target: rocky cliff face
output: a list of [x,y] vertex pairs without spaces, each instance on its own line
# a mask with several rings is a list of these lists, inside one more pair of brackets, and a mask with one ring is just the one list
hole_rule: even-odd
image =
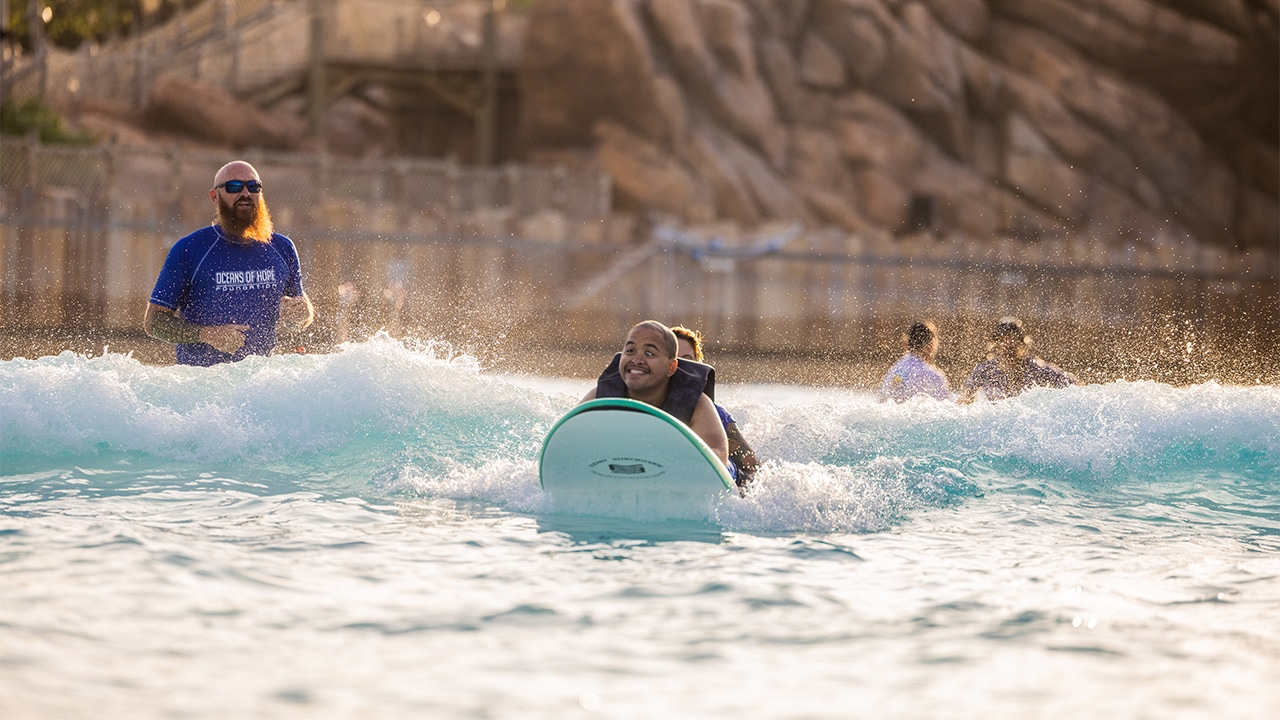
[[922,229],[982,237],[1088,236],[1103,241],[1196,241],[1230,246],[1275,248],[1280,239],[1280,94],[1280,0],[537,0],[530,14],[520,68],[525,144],[536,151],[583,151],[613,174],[619,207],[668,214],[690,224],[730,219],[744,226],[792,218],[862,232],[899,233]]

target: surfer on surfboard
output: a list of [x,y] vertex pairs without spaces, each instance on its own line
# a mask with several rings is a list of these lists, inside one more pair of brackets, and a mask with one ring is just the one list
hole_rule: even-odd
[[671,329],[657,321],[647,320],[632,327],[628,333],[622,350],[599,378],[596,386],[583,397],[582,402],[605,397],[625,397],[658,407],[680,420],[702,439],[720,461],[728,466],[728,443],[724,428],[711,397],[705,392],[714,387],[713,370],[707,365],[677,358],[678,341]]

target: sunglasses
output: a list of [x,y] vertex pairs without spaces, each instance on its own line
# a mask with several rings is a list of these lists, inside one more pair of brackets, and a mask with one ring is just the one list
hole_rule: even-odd
[[216,185],[214,189],[224,189],[227,193],[235,195],[247,188],[250,193],[256,194],[261,192],[263,188],[262,183],[256,180],[242,181],[244,180],[230,180],[223,183]]

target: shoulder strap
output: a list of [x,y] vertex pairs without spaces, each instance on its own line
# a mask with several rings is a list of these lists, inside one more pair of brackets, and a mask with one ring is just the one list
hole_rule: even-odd
[[620,363],[621,353],[615,353],[613,359],[597,380],[596,398],[625,398],[627,394],[626,387],[620,375]]
[[671,380],[675,383],[678,376],[685,379],[680,382],[687,382],[691,385],[701,387],[701,393],[708,395],[714,402],[715,384],[715,374],[714,367],[707,364],[685,359],[678,359],[678,370]]
[[[699,398],[703,393],[714,399],[714,368],[709,365],[688,360],[679,359],[676,374],[671,377],[667,397],[661,409],[686,423],[690,423]],[[617,353],[597,381],[596,398],[627,398],[627,390],[620,373],[620,363],[621,353]]]
[[710,366],[699,362],[679,359],[676,373],[671,378],[667,397],[661,408],[687,424],[691,422],[694,411],[701,395],[706,394],[714,401],[714,369]]

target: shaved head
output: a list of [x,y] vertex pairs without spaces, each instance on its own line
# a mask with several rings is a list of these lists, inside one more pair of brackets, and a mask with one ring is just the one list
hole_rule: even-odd
[[218,170],[214,178],[214,185],[216,186],[230,179],[235,179],[246,180],[253,179],[260,180],[261,178],[255,168],[247,162],[236,160],[228,163]]
[[678,341],[676,336],[671,329],[662,323],[654,320],[648,320],[635,324],[630,332],[634,332],[639,329],[647,329],[660,335],[662,339],[663,348],[671,358],[677,357],[678,351]]

